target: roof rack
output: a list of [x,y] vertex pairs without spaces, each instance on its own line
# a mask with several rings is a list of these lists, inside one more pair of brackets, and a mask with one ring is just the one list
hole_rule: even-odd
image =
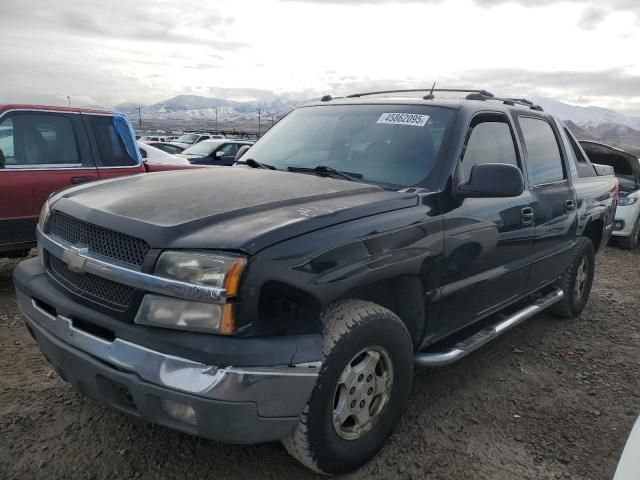
[[[524,106],[537,111],[543,111],[543,108],[524,98],[507,98],[497,97],[489,91],[482,89],[437,89],[433,88],[413,89],[402,89],[378,91],[350,94],[345,98],[357,98],[365,96],[398,93],[407,93],[430,92],[421,98],[427,100],[435,99],[434,92],[446,92],[467,93],[466,100],[478,100],[482,101],[489,100],[500,101],[507,105],[513,106],[517,105]],[[328,95],[323,97],[322,101],[330,101],[332,98]]]
[[472,93],[466,96],[466,100],[478,100],[483,101],[487,100],[500,101],[507,105],[513,106],[518,105],[527,107],[533,110],[539,111],[543,111],[542,107],[526,99],[522,98],[505,98],[492,96],[486,96],[479,93]]
[[469,93],[482,95],[484,97],[494,97],[494,95],[486,90],[478,89],[438,89],[432,88],[412,89],[404,89],[377,91],[351,94],[345,97],[348,98],[356,98],[365,96],[394,93],[406,93],[429,92],[429,94],[422,98],[426,99],[432,99],[433,97],[432,92],[446,92]]

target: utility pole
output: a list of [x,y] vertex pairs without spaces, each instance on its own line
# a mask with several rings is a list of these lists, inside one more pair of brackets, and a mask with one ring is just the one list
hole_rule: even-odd
[[259,107],[258,112],[258,138],[260,138],[261,134],[261,110]]
[[217,107],[213,107],[215,108],[215,127],[216,133],[218,130],[218,111]]
[[143,106],[139,106],[138,108],[139,118],[139,130],[141,134],[142,132],[142,126],[141,111],[141,107]]

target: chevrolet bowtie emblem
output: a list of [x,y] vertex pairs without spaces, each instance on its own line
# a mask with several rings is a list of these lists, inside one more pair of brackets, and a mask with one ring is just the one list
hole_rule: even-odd
[[82,247],[71,246],[69,249],[64,251],[62,259],[63,261],[71,271],[78,273],[83,273],[86,260],[82,255],[88,253],[88,248]]

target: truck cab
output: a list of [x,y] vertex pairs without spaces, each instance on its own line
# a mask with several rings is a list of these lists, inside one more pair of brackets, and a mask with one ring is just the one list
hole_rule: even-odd
[[36,224],[41,207],[51,193],[77,184],[153,171],[179,168],[174,165],[163,166],[143,163],[136,145],[134,132],[126,116],[109,111],[89,109],[32,105],[0,105],[0,255],[21,256],[35,245]]

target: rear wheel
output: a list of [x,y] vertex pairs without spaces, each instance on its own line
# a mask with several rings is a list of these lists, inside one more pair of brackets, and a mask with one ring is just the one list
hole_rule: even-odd
[[390,311],[374,303],[357,300],[340,301],[327,310],[324,316],[323,365],[313,392],[296,428],[283,442],[288,452],[306,466],[320,473],[329,474],[343,473],[356,469],[374,456],[390,436],[406,405],[410,391],[413,371],[413,350],[410,335],[401,320]]
[[633,229],[631,233],[628,237],[618,237],[618,243],[623,249],[633,250],[639,247],[640,241],[640,216],[636,221]]
[[550,311],[559,316],[567,318],[573,318],[581,314],[587,303],[593,282],[595,265],[595,252],[592,241],[585,237],[580,237],[575,248],[575,254],[573,260],[555,286],[562,289],[564,293],[563,299],[550,307]]

